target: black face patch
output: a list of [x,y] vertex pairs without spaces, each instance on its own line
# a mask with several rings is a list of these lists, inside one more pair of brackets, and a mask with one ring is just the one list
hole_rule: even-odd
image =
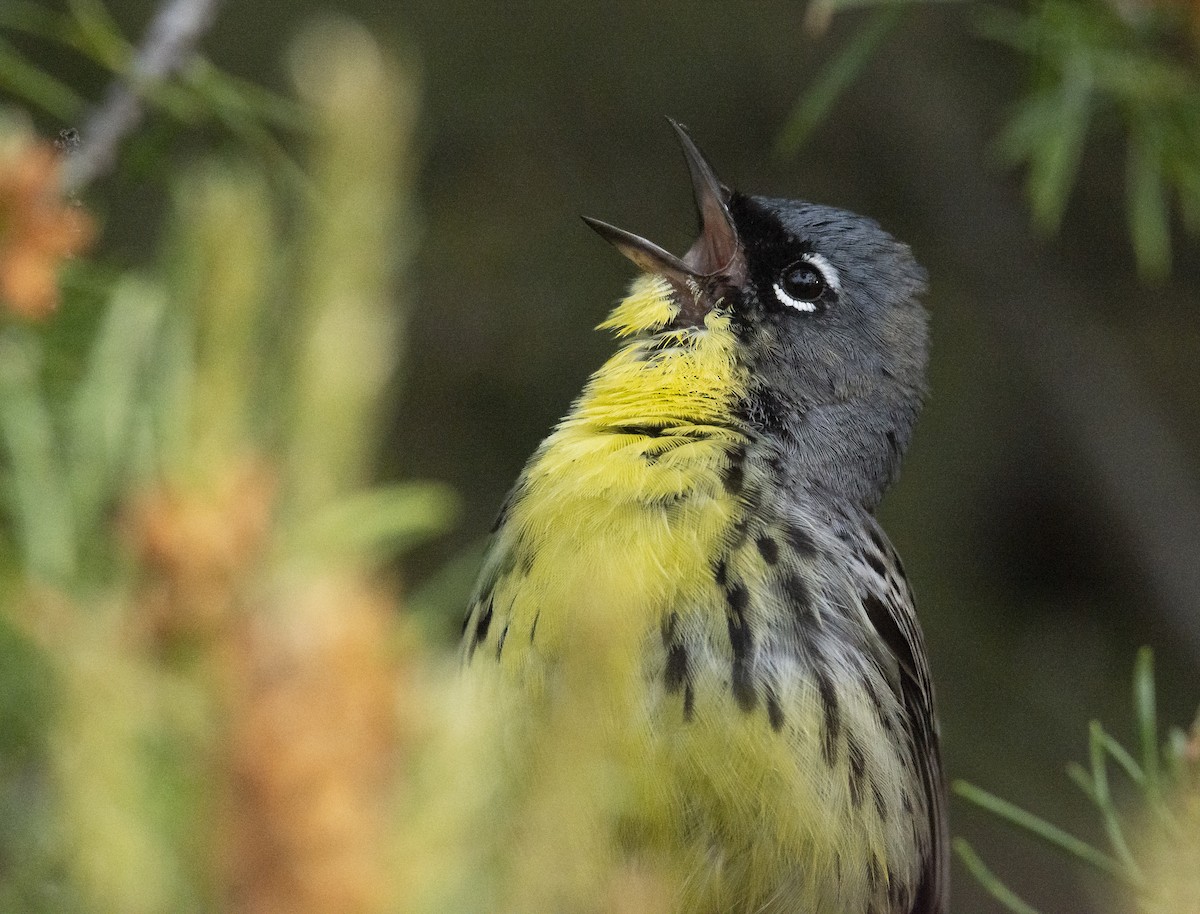
[[743,292],[743,312],[751,319],[756,311],[766,314],[787,314],[797,317],[811,317],[825,312],[837,297],[830,285],[810,302],[812,311],[790,307],[781,301],[776,289],[804,260],[805,256],[817,253],[809,240],[795,236],[784,227],[778,217],[752,198],[735,192],[728,205],[745,255],[748,275],[747,287]]

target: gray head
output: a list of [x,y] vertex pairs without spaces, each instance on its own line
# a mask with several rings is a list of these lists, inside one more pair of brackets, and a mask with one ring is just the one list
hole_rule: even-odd
[[701,219],[700,237],[684,257],[678,258],[646,240],[594,220],[587,222],[643,268],[670,279],[680,311],[675,325],[703,326],[705,316],[717,308],[729,313],[740,344],[738,350],[750,380],[750,391],[740,407],[741,418],[759,443],[777,453],[781,470],[796,486],[873,509],[896,473],[924,397],[928,341],[927,314],[919,300],[925,288],[925,274],[906,245],[896,241],[872,220],[845,211],[805,202],[743,195],[722,185],[682,127],[675,125],[688,160]]
[[925,289],[925,274],[906,246],[894,240],[873,221],[842,210],[795,201],[749,197],[733,193],[728,205],[745,261],[745,274],[729,296],[753,386],[745,406],[750,425],[777,439],[786,451],[794,451],[818,484],[873,509],[896,473],[924,397],[928,342],[927,315],[918,298]]

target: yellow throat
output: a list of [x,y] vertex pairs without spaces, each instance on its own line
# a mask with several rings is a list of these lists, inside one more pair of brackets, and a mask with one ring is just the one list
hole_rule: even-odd
[[[494,601],[512,635],[530,639],[535,626],[540,655],[556,655],[563,634],[579,622],[580,594],[592,594],[605,609],[629,620],[609,619],[636,639],[658,628],[665,607],[702,601],[689,588],[711,587],[710,561],[733,519],[737,503],[725,493],[722,476],[745,436],[733,426],[732,412],[746,385],[735,357],[736,342],[728,315],[717,309],[708,315],[702,328],[666,329],[678,312],[667,281],[643,275],[602,326],[628,341],[593,377],[567,417],[539,449],[518,485],[500,535],[519,538],[518,552],[534,565],[516,580],[499,581]],[[528,654],[522,650],[511,661],[519,664]]]

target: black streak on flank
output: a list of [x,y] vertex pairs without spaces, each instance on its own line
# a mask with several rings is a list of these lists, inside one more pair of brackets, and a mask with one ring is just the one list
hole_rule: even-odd
[[741,493],[744,485],[744,470],[743,463],[746,453],[740,448],[734,448],[728,453],[729,464],[724,473],[722,479],[726,491],[731,495],[736,496]]
[[524,495],[524,486],[523,481],[518,481],[507,493],[499,509],[491,530],[493,534],[506,524],[513,507]]
[[476,627],[474,639],[475,646],[477,646],[486,640],[493,616],[494,598],[489,598],[486,608],[479,618]]
[[887,805],[881,789],[878,784],[872,781],[872,790],[875,807],[878,816],[881,822],[886,822],[887,818]]
[[878,859],[872,854],[868,859],[868,877],[871,888],[873,892],[878,890],[881,880],[881,869]]
[[800,526],[788,525],[785,530],[785,534],[787,541],[791,547],[798,555],[808,558],[814,557],[817,553],[817,548],[810,534]]
[[892,550],[883,538],[881,534],[874,527],[868,526],[868,533],[871,540],[881,554],[886,555],[890,554]]
[[736,582],[727,587],[726,595],[729,606],[729,612],[727,616],[729,636],[733,654],[732,667],[732,690],[739,707],[745,712],[751,711],[756,703],[757,697],[750,679],[749,666],[749,657],[752,645],[752,637],[745,618],[745,613],[749,600],[749,593],[744,583]]
[[901,449],[894,429],[889,429],[886,433],[886,439],[892,453],[898,457],[900,457]]
[[688,655],[686,647],[682,644],[675,642],[668,648],[667,661],[665,675],[665,682],[668,693],[673,694],[678,692],[688,680]]
[[745,610],[749,602],[749,595],[748,590],[745,584],[741,582],[734,582],[727,587],[726,596],[733,614],[743,620]]
[[684,720],[690,722],[693,716],[694,700],[694,692],[689,673],[689,656],[686,646],[677,640],[678,615],[672,611],[667,618],[662,629],[663,644],[667,652],[667,659],[664,680],[668,694],[675,694],[682,689],[684,693]]
[[615,434],[638,436],[653,438],[659,437],[665,432],[665,427],[661,426],[639,425],[618,425],[607,428],[609,432]]
[[512,490],[505,498],[498,512],[490,531],[493,534],[499,531],[506,522],[515,494],[515,490]]
[[784,715],[777,696],[773,688],[768,687],[766,691],[766,703],[768,718],[772,730],[779,732],[782,728],[784,724]]
[[719,587],[725,588],[727,580],[727,563],[725,558],[720,558],[714,565],[714,579]]
[[533,644],[536,634],[537,627],[540,619],[540,611],[537,612],[531,625],[530,636],[530,644]]
[[870,591],[863,596],[863,607],[871,624],[908,675],[915,676],[916,663],[912,647],[902,630],[894,615],[875,593]]
[[848,783],[852,805],[857,808],[861,807],[863,799],[862,783],[865,770],[865,758],[862,748],[852,736],[848,735],[847,746],[849,761],[849,770]]
[[496,658],[499,662],[509,631],[509,627],[510,623],[506,623],[499,637],[496,652]]
[[678,614],[672,611],[665,620],[662,626],[662,636],[664,647],[669,648],[674,639],[678,622]]
[[822,705],[825,723],[822,733],[822,750],[826,763],[831,766],[835,764],[837,757],[837,748],[840,731],[840,711],[836,689],[824,670],[818,669],[816,674],[819,697]]
[[770,536],[765,534],[758,537],[756,541],[756,545],[765,562],[769,565],[774,565],[778,562],[779,556],[779,548],[777,542]]
[[860,681],[864,691],[868,695],[880,724],[883,729],[889,733],[893,731],[894,727],[891,717],[884,706],[880,695],[870,674],[863,670],[860,674]]
[[796,574],[789,574],[783,579],[782,584],[783,589],[790,602],[792,611],[798,620],[806,621],[806,617],[812,615],[813,607],[811,593],[807,583],[804,578]]
[[735,463],[730,465],[727,469],[723,478],[723,483],[728,493],[735,496],[740,494],[743,488],[744,480],[744,471],[741,463]]

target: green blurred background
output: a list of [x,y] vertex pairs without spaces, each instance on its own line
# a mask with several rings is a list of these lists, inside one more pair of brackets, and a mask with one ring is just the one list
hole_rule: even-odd
[[[1129,673],[1139,644],[1156,649],[1162,720],[1185,725],[1196,709],[1200,595],[1200,384],[1200,261],[1195,243],[1179,243],[1170,279],[1151,285],[1140,282],[1126,229],[1125,146],[1114,132],[1089,144],[1058,236],[1033,230],[1020,173],[1001,167],[994,140],[1028,84],[1013,52],[978,37],[960,4],[915,5],[795,156],[775,152],[794,105],[870,13],[840,13],[822,35],[804,28],[805,6],[783,0],[561,4],[543,0],[487,5],[453,0],[349,0],[335,5],[417,62],[423,88],[419,250],[404,283],[411,302],[409,349],[379,475],[445,480],[462,495],[464,509],[454,533],[410,557],[403,571],[416,603],[450,644],[474,559],[500,499],[528,456],[612,346],[593,329],[630,280],[631,266],[582,226],[580,213],[612,221],[678,251],[688,246],[695,223],[684,164],[662,116],[684,121],[727,183],[746,191],[810,199],[869,214],[911,245],[930,273],[934,339],[931,398],[901,479],[882,513],[916,588],[940,697],[949,776],[966,778],[1099,841],[1099,827],[1062,767],[1085,754],[1087,721],[1099,716],[1122,738],[1130,733]],[[230,0],[203,46],[215,64],[286,92],[283,50],[302,22],[331,4]],[[1061,863],[963,803],[956,803],[952,822],[1011,884],[1045,912],[1092,911],[1097,899]],[[134,172],[109,182],[104,249],[117,259],[136,260],[154,245],[162,188]],[[130,150],[133,156],[211,145],[211,138],[155,122]],[[38,48],[46,67],[99,99],[108,77],[54,48]],[[140,34],[154,6],[149,0],[111,0],[109,7],[130,36]],[[996,909],[960,871],[955,880],[956,911]]]

